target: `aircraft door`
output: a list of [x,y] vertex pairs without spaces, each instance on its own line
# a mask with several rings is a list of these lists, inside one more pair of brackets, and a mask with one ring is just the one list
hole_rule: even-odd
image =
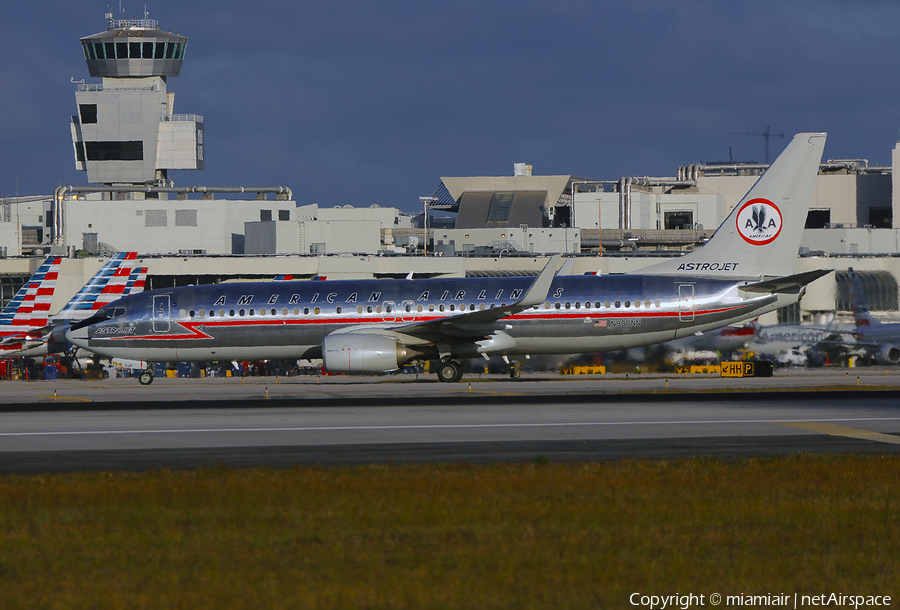
[[679,320],[685,322],[690,322],[694,320],[694,284],[681,284],[679,287]]
[[153,332],[169,332],[170,328],[170,295],[155,295],[153,298]]

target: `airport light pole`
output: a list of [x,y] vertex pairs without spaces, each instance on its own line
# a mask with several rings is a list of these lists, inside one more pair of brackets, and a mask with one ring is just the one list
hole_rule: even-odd
[[432,196],[422,196],[418,198],[423,203],[424,213],[424,227],[423,250],[424,256],[427,256],[428,230],[428,215],[427,211],[429,203],[433,203],[437,201],[437,198]]

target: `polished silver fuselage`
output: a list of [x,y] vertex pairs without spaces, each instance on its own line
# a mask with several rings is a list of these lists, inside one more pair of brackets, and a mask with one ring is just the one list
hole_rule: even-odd
[[[157,290],[126,297],[104,308],[111,317],[80,329],[69,337],[77,344],[103,356],[159,362],[307,358],[320,358],[323,338],[333,333],[369,329],[414,337],[416,342],[439,345],[442,356],[464,358],[485,355],[561,354],[616,350],[662,342],[749,319],[797,301],[799,294],[763,294],[740,291],[749,280],[641,275],[556,276],[542,304],[486,324],[479,322],[473,312],[508,306],[518,300],[534,281],[534,277],[390,280],[284,281],[221,284]],[[495,346],[477,350],[475,340],[505,335]],[[454,321],[458,323],[441,325],[434,322]]]

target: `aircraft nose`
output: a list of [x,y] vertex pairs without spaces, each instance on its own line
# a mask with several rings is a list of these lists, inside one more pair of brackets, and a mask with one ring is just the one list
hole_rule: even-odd
[[87,348],[88,344],[88,327],[82,327],[74,330],[70,328],[66,333],[66,339],[71,343],[79,347]]

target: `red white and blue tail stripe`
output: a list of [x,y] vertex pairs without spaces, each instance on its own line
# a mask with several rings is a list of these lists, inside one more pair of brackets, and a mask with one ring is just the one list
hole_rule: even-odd
[[52,256],[47,258],[25,285],[21,288],[12,300],[0,312],[0,327],[25,329],[46,326],[58,278],[59,268],[62,261],[61,257]]
[[116,254],[102,267],[94,275],[62,309],[54,318],[59,319],[75,319],[88,317],[90,313],[125,295],[137,254],[136,252],[121,252]]

